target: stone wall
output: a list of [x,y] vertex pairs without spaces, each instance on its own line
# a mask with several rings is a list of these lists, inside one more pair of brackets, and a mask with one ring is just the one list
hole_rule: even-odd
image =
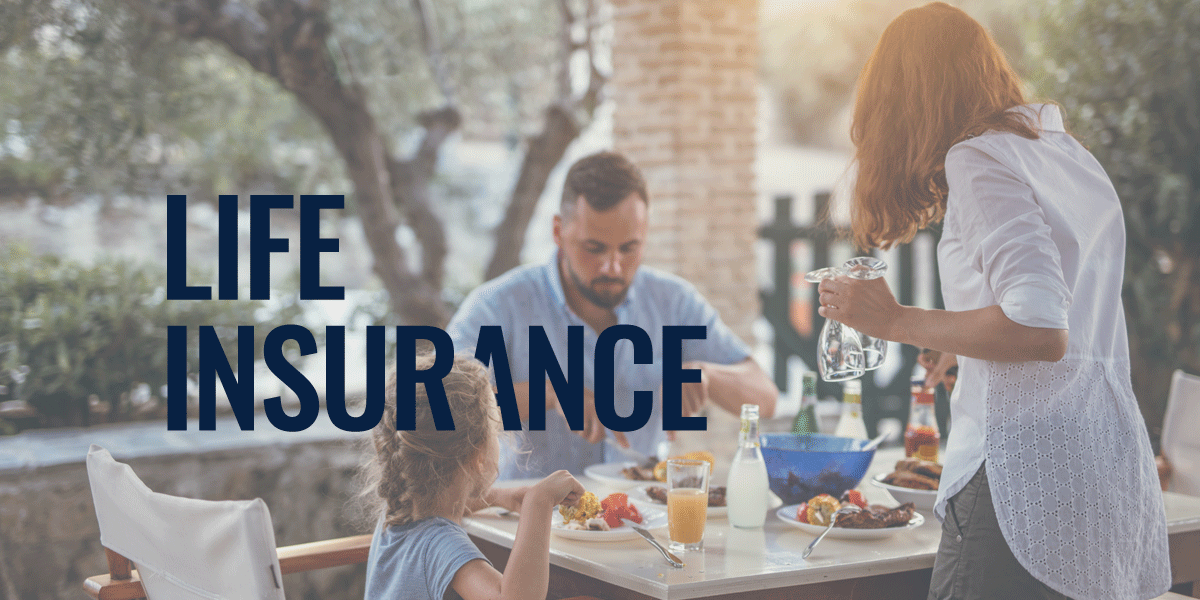
[[[31,432],[0,440],[0,598],[14,600],[83,599],[81,584],[86,577],[107,572],[84,462],[88,444],[95,441],[110,449],[118,460],[128,463],[152,490],[172,495],[216,500],[262,498],[270,509],[277,545],[289,545],[371,532],[353,524],[348,503],[353,494],[353,476],[360,457],[351,436],[326,430],[303,434],[261,431],[241,432],[231,422],[218,422],[218,432],[167,434],[165,423],[148,423],[82,430]],[[289,598],[362,599],[366,566],[356,565],[284,576],[284,588]],[[23,465],[14,466],[13,456],[24,456]],[[180,448],[180,438],[195,446]]]

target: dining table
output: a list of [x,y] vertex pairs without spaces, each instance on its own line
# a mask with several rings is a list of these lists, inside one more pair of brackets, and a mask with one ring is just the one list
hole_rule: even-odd
[[[704,534],[703,550],[683,553],[684,568],[673,568],[647,540],[598,541],[570,539],[552,533],[550,545],[550,599],[582,595],[611,600],[680,600],[693,598],[779,600],[786,598],[923,600],[928,594],[930,577],[941,534],[941,525],[931,511],[921,511],[925,523],[878,540],[825,538],[806,560],[801,554],[815,536],[785,522],[771,509],[761,530],[732,528],[724,518],[709,517]],[[1164,492],[1174,584],[1193,583],[1193,596],[1200,591],[1200,498]],[[489,560],[502,571],[519,525],[517,515],[489,508],[463,520],[464,527]],[[890,472],[904,453],[902,448],[880,448],[858,488],[869,503],[896,505],[888,492],[870,483],[873,475]],[[576,474],[583,486],[601,498],[620,487]],[[664,546],[668,543],[666,527],[651,532]],[[529,485],[537,480],[512,480],[497,485]],[[725,483],[718,476],[713,484]]]

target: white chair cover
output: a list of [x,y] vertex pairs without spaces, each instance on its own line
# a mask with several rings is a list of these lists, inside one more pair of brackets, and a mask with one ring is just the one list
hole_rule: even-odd
[[92,444],[87,459],[88,473],[103,545],[134,562],[149,600],[202,599],[261,599],[284,600],[273,529],[268,509],[261,499],[249,501],[211,501],[183,498],[153,492],[136,476],[128,465],[115,461],[108,451]]
[[1200,377],[1189,375],[1178,369],[1173,376],[1165,413],[1162,437],[1161,451],[1170,463],[1172,468],[1169,491],[1200,497],[1200,432],[1197,428],[1200,424]]

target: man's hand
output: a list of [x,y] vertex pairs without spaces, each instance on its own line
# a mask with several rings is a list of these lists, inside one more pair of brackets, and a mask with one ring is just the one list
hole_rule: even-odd
[[[709,402],[709,381],[704,367],[705,363],[698,361],[688,361],[681,365],[683,369],[695,369],[701,371],[701,378],[699,382],[689,382],[681,384],[682,404],[681,416],[688,417],[696,414]],[[668,430],[666,434],[667,442],[673,442],[676,438],[676,432]],[[658,392],[659,401],[663,398],[663,389],[660,385]]]
[[[682,397],[682,417],[688,417],[697,413],[708,403],[709,385],[708,378],[704,369],[704,363],[697,361],[691,361],[681,364],[684,370],[693,369],[701,371],[700,382],[683,383],[681,387]],[[660,386],[660,399],[662,395]]]
[[[572,432],[593,444],[604,440],[607,430],[599,420],[595,407],[595,399],[593,391],[585,388],[584,391],[583,404],[584,426],[582,430]],[[547,381],[547,404],[553,403],[555,410],[561,415],[566,416],[552,387]],[[628,448],[630,445],[624,433],[613,431],[615,441],[623,448]]]

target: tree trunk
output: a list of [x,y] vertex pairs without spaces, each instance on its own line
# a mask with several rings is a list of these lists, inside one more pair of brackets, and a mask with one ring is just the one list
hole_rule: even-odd
[[454,107],[449,106],[424,113],[418,118],[426,133],[414,157],[407,161],[392,161],[389,168],[393,195],[397,204],[404,210],[410,225],[422,248],[422,260],[421,279],[433,289],[441,290],[443,286],[445,258],[448,252],[446,237],[441,221],[432,211],[429,196],[429,184],[435,172],[438,150],[447,137],[461,125],[461,116]]
[[[330,25],[320,3],[306,3],[295,0],[263,0],[255,11],[245,4],[220,0],[176,0],[164,3],[147,0],[126,0],[147,21],[188,39],[205,38],[221,42],[259,71],[269,75],[294,94],[322,123],[344,160],[355,191],[355,198],[365,235],[374,258],[374,268],[388,292],[393,311],[409,324],[442,326],[447,320],[447,312],[440,298],[440,265],[435,269],[429,260],[444,258],[444,239],[441,252],[425,252],[425,277],[415,275],[408,267],[404,249],[396,242],[395,231],[400,219],[393,205],[397,183],[391,180],[396,161],[390,154],[360,90],[343,85],[325,48]],[[416,205],[409,212],[420,216],[422,231],[437,230],[437,236],[444,237],[440,224],[425,205]],[[428,271],[438,270],[437,277],[428,278]]]
[[570,144],[578,137],[580,130],[570,112],[559,104],[547,108],[545,125],[542,132],[530,140],[504,219],[496,229],[493,255],[485,273],[485,281],[495,278],[520,264],[520,253],[525,243],[528,227],[551,172],[561,160]]

